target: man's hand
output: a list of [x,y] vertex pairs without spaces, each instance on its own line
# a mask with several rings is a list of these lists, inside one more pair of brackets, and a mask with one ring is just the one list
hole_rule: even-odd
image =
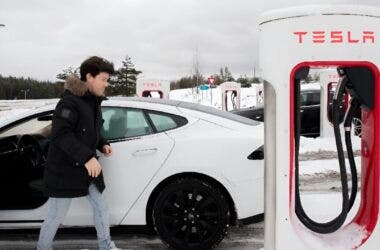
[[110,145],[106,144],[107,145],[104,145],[102,149],[102,153],[107,157],[111,156],[112,154],[112,149]]
[[96,177],[99,175],[102,169],[100,164],[96,158],[94,157],[92,157],[89,161],[85,163],[85,166],[88,172],[89,176]]

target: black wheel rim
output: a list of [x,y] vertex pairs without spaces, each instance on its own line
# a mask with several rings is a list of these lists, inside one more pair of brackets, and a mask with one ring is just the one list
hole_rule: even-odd
[[161,216],[163,228],[173,241],[191,248],[199,245],[211,238],[217,233],[219,229],[218,224],[222,222],[223,213],[218,199],[210,192],[201,188],[193,188],[195,187],[187,189],[179,189],[172,192],[166,196],[162,203],[161,212]]

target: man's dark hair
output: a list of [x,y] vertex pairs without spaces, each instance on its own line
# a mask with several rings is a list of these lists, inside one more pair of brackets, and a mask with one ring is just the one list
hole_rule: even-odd
[[97,56],[92,56],[84,61],[81,65],[80,68],[80,78],[82,81],[86,81],[86,75],[89,73],[94,77],[99,74],[99,73],[104,72],[111,74],[115,72],[113,64],[105,59]]

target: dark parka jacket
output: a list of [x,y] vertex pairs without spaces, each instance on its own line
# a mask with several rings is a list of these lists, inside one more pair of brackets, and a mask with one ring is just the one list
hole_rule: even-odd
[[109,143],[100,135],[100,130],[103,122],[100,105],[104,97],[96,97],[89,92],[84,82],[74,76],[70,76],[65,83],[65,91],[54,112],[53,117],[51,139],[47,159],[46,169],[44,174],[45,194],[50,197],[61,197],[70,198],[84,196],[88,194],[88,189],[91,182],[94,182],[99,191],[103,192],[105,186],[102,173],[96,178],[89,176],[87,170],[84,165],[87,161],[96,155],[96,149],[101,150],[104,145]]

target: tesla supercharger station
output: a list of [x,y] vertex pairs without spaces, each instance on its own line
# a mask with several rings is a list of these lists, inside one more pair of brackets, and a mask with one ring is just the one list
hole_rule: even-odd
[[140,97],[157,97],[161,99],[169,99],[170,86],[170,82],[164,80],[154,79],[138,79],[136,82],[136,94]]
[[[380,228],[378,224],[379,206],[379,174],[380,162],[379,141],[380,91],[379,72],[380,58],[378,36],[380,36],[380,10],[373,7],[349,6],[309,6],[268,12],[261,17],[259,24],[259,59],[262,78],[267,81],[264,85],[265,125],[265,250],[280,249],[380,249]],[[347,185],[344,156],[340,143],[341,137],[335,134],[342,184],[342,211],[334,220],[324,223],[310,220],[302,207],[299,197],[298,180],[299,120],[299,90],[301,80],[305,78],[309,68],[325,68],[334,67],[339,69],[338,90],[334,96],[334,104],[340,103],[344,90],[350,94],[349,118],[352,114],[351,107],[361,109],[362,128],[361,143],[361,168],[361,186],[358,193],[360,197],[360,205],[353,219],[349,221],[345,220],[350,207],[354,192],[349,193]],[[345,121],[345,139],[351,134]],[[339,123],[338,116],[334,116],[334,126]],[[339,127],[333,127],[335,131],[339,131]]]
[[241,84],[236,82],[225,82],[221,84],[222,104],[222,109],[226,111],[230,110],[228,109],[229,105],[227,104],[231,103],[233,109],[239,109],[240,107],[240,102]]

